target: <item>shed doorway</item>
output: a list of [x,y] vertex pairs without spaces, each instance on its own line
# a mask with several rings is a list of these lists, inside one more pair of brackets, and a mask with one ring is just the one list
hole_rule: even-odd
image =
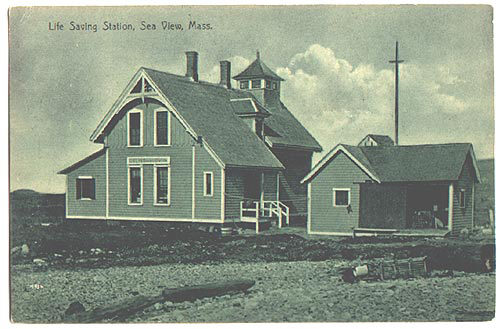
[[408,186],[407,193],[407,227],[411,229],[448,229],[448,205],[449,199],[448,192],[448,185],[425,185],[421,186],[415,185],[413,186]]

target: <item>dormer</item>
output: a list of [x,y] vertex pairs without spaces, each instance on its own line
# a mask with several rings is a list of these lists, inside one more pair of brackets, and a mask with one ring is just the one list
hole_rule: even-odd
[[386,135],[381,135],[369,134],[363,138],[358,145],[359,146],[369,146],[367,147],[376,146],[394,146],[394,142],[390,137]]
[[239,98],[235,99],[231,99],[231,105],[236,115],[242,119],[252,130],[254,132],[262,139],[264,138],[264,119],[270,115],[270,113],[253,99],[251,98]]
[[282,81],[285,81],[271,70],[266,64],[261,61],[259,52],[257,52],[256,60],[247,67],[244,71],[233,77],[234,80],[238,81],[238,88],[244,90],[251,92],[265,107],[274,107],[279,105],[280,99],[280,86]]

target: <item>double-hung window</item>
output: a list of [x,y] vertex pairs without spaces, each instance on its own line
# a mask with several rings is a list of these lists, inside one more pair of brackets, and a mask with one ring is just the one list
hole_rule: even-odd
[[81,200],[95,200],[95,179],[91,177],[85,177],[81,176],[77,178],[76,183],[76,199]]
[[155,197],[154,204],[157,205],[170,205],[170,174],[169,167],[165,165],[154,165],[154,199]]
[[131,110],[128,114],[128,146],[139,147],[143,145],[143,139],[142,124],[143,126],[142,111],[140,110]]
[[128,177],[129,181],[128,190],[128,205],[142,205],[143,200],[142,199],[143,195],[142,190],[143,189],[142,182],[143,170],[142,166],[131,166],[127,169],[129,170]]
[[168,111],[164,110],[156,110],[155,113],[155,119],[154,117],[155,122],[154,127],[155,125],[155,146],[163,146],[170,145],[170,120],[170,115]]

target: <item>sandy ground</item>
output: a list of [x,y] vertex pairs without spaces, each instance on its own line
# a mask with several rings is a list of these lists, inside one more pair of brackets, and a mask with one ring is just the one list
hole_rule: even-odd
[[214,265],[162,265],[135,267],[113,267],[104,269],[52,270],[37,273],[25,266],[14,266],[12,270],[11,295],[12,320],[16,322],[60,322],[61,316],[72,301],[80,301],[87,310],[106,305],[136,295],[157,295],[166,287],[173,288],[181,286],[207,283],[235,279],[256,279],[256,284],[247,294],[229,295],[190,302],[157,304],[141,313],[131,316],[126,322],[249,322],[314,321],[452,321],[465,318],[484,311],[493,312],[495,303],[495,275],[456,273],[454,277],[432,278],[349,284],[341,282],[335,267],[345,264],[334,261],[316,262],[238,263],[229,263]]

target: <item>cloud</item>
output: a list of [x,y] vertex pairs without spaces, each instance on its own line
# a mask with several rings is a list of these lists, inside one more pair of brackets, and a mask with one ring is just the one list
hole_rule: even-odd
[[[332,49],[314,43],[304,51],[293,56],[287,65],[277,69],[277,73],[286,80],[282,85],[282,98],[289,108],[327,150],[338,143],[356,143],[364,136],[369,133],[387,134],[393,137],[394,123],[394,72],[390,69],[376,69],[373,65],[362,63],[353,66],[347,59],[338,58]],[[410,127],[407,131],[400,131],[403,143],[419,143],[418,131],[425,131],[450,114],[459,114],[469,111],[471,107],[468,101],[462,97],[460,92],[466,82],[457,72],[445,65],[430,65],[424,66],[414,63],[400,65],[400,130]],[[445,124],[437,129],[435,136],[442,136]],[[448,123],[449,134],[453,136],[452,124]],[[443,142],[436,137],[434,143]],[[411,122],[401,122],[401,120],[411,120]],[[429,137],[419,142],[426,142]]]
[[[251,61],[243,57],[239,56],[235,56],[228,59],[231,63],[231,76],[235,76],[237,74],[241,72],[250,65]],[[209,71],[205,72],[202,71],[201,74],[204,80],[214,83],[220,82],[220,65],[214,65]],[[236,87],[236,81],[232,79],[232,85]]]

